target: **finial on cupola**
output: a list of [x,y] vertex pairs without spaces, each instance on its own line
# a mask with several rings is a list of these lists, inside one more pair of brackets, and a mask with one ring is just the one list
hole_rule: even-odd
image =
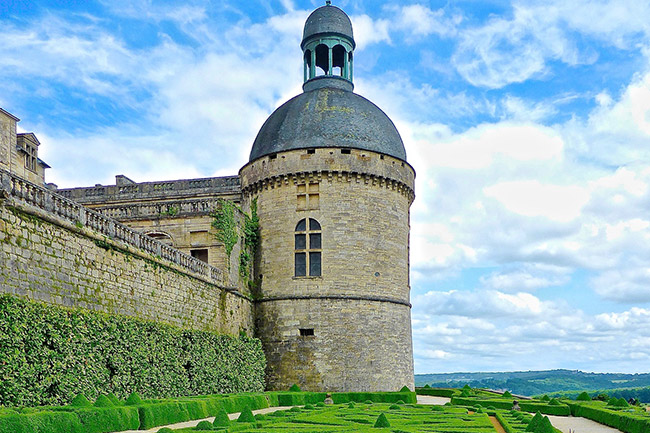
[[326,0],[326,6],[330,6],[331,4],[331,0]]

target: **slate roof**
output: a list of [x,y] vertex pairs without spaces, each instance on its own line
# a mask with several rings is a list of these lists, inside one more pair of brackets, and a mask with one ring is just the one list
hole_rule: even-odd
[[293,98],[274,111],[259,131],[250,154],[250,161],[275,153],[289,150],[330,147],[339,148],[352,148],[372,151],[392,156],[406,162],[406,152],[401,138],[395,126],[385,113],[370,101],[350,91],[334,87],[324,86],[301,94]]

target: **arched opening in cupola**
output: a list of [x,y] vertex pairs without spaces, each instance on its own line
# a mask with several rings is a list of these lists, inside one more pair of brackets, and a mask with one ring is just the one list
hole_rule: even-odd
[[324,44],[319,44],[315,49],[315,64],[316,68],[315,75],[316,76],[328,75],[329,63],[329,48]]
[[332,52],[332,64],[333,68],[332,71],[332,75],[334,75],[342,77],[347,78],[347,67],[346,63],[347,59],[346,52],[345,48],[340,44],[333,47]]

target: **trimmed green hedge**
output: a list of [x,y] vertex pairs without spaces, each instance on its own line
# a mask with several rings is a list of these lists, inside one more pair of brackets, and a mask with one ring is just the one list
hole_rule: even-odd
[[[570,407],[564,404],[556,405],[551,405],[544,403],[531,401],[519,400],[519,405],[522,411],[531,412],[540,412],[549,415],[567,416],[571,414]],[[453,397],[451,401],[452,405],[469,406],[474,406],[478,404],[485,407],[489,406],[493,406],[497,409],[510,410],[514,404],[512,399],[505,400],[503,399],[484,399],[457,397]]]
[[[363,402],[370,401],[380,403],[396,403],[400,401],[408,403],[417,403],[417,398],[415,392],[365,392],[331,393],[333,402],[339,404],[353,402]],[[277,400],[277,405],[282,406],[300,406],[308,404],[314,404],[325,401],[326,393],[322,392],[271,392],[266,395],[274,395]]]
[[436,396],[450,398],[458,394],[458,390],[454,389],[442,388],[430,388],[432,387],[426,388],[416,388],[416,395]]
[[264,369],[266,363],[260,341],[243,336],[238,338],[204,331],[184,330],[168,325],[121,316],[42,304],[5,294],[0,296],[0,357],[4,362],[0,363],[0,406],[30,406],[68,404],[78,393],[94,400],[101,393],[113,393],[122,398],[135,391],[144,397],[162,397],[233,392],[262,391],[264,387]]
[[617,429],[627,433],[645,433],[650,432],[650,416],[633,409],[615,410],[606,408],[604,402],[568,402],[572,416],[580,416]]

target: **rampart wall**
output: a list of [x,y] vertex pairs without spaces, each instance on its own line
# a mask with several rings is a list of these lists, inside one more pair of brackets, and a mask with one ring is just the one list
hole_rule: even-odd
[[[49,303],[83,308],[164,322],[187,328],[210,330],[233,335],[243,331],[253,335],[253,300],[238,288],[227,273],[146,236],[46,189],[27,182],[0,169],[0,291]],[[240,254],[236,247],[232,253],[235,258]]]

